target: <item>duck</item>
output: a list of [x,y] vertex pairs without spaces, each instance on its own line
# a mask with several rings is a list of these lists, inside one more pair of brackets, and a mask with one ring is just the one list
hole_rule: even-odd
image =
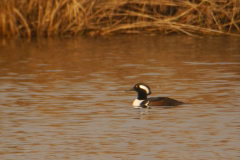
[[136,91],[138,93],[137,100],[136,98],[133,102],[133,107],[136,108],[149,108],[151,106],[177,106],[183,104],[183,102],[170,98],[166,97],[153,97],[147,98],[147,96],[151,94],[151,91],[149,86],[143,83],[138,83],[134,85],[134,87],[125,91]]

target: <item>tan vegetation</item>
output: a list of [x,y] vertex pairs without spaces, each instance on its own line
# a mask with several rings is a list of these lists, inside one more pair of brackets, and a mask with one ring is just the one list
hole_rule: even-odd
[[175,32],[179,32],[190,35],[203,34],[232,34],[239,35],[240,15],[240,0],[0,0],[0,35],[9,37],[16,36],[30,37],[37,36],[70,35],[102,35],[116,33],[154,33],[167,34]]

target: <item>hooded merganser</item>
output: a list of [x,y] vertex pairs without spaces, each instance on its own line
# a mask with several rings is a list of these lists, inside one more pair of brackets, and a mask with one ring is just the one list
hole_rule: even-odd
[[137,99],[134,100],[133,103],[134,108],[148,108],[150,106],[175,106],[183,104],[184,103],[167,97],[155,97],[147,98],[147,95],[150,95],[151,93],[150,87],[143,83],[136,83],[133,88],[129,90],[125,90],[128,91],[134,91],[138,92],[138,96]]

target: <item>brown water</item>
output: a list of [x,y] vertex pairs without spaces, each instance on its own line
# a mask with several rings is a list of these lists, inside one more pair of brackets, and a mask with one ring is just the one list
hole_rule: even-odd
[[[1,40],[0,51],[0,160],[53,159],[82,159],[86,160],[99,159],[103,160],[110,159],[132,159],[143,160],[150,159],[229,159],[240,160],[240,39],[235,37],[194,38],[183,36],[171,36],[167,37],[157,36],[120,36],[118,37],[86,38],[38,39],[29,41],[20,39],[10,40]],[[152,96],[166,96],[189,103],[176,108],[166,109],[158,107],[151,108],[148,113],[143,115],[139,114],[142,110],[132,108],[132,102],[136,97],[136,92],[123,92],[139,82],[147,83],[152,89]]]

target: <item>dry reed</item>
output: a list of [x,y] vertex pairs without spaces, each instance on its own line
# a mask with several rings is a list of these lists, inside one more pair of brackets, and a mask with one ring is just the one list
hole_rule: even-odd
[[47,0],[2,0],[0,3],[0,35],[9,37],[16,36],[28,37],[39,36],[68,35],[102,35],[116,33],[158,33],[167,34],[175,32],[181,32],[189,35],[202,34],[232,34],[239,35],[240,13],[240,0],[154,0],[70,0],[55,0],[51,1]]

